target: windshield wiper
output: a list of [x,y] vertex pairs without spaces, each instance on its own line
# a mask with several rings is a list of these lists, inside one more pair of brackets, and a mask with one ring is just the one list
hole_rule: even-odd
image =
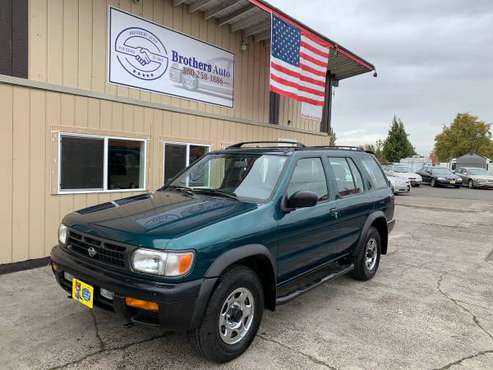
[[163,189],[164,190],[169,189],[177,191],[187,195],[192,196],[194,195],[194,190],[190,188],[184,186],[170,185]]
[[195,188],[191,190],[194,191],[192,192],[199,193],[208,194],[221,196],[237,200],[239,200],[237,195],[233,193],[230,193],[216,189],[204,188]]

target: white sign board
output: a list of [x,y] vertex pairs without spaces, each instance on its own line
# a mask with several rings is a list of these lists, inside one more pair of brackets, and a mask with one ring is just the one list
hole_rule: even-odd
[[302,116],[303,116],[310,119],[321,120],[323,111],[323,106],[316,106],[303,102],[301,104],[301,112]]
[[115,8],[110,7],[109,14],[109,38],[108,79],[110,83],[118,84],[228,107],[233,107],[234,77],[234,54],[228,51],[206,43]]

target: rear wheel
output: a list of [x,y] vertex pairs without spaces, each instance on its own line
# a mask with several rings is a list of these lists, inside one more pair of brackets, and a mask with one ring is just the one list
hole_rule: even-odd
[[353,260],[354,266],[354,270],[352,271],[352,275],[356,280],[366,281],[372,279],[378,270],[381,252],[381,239],[378,230],[374,227],[370,227],[366,235],[364,243]]
[[258,277],[249,267],[237,266],[225,273],[222,277],[209,302],[204,319],[199,328],[192,330],[189,334],[194,347],[205,357],[212,361],[220,363],[228,362],[239,356],[249,347],[255,336],[262,318],[264,305],[263,287]]
[[432,187],[436,187],[436,182],[435,178],[432,178],[430,184]]

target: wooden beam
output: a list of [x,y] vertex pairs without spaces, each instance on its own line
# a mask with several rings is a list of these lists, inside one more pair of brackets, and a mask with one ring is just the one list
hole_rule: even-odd
[[264,32],[257,35],[255,35],[255,41],[258,42],[265,40],[266,40],[270,39],[271,35],[271,30],[269,29],[268,31],[264,31]]
[[219,25],[221,26],[232,23],[236,21],[249,14],[255,13],[254,12],[258,9],[254,6],[248,5],[247,6],[236,11],[229,15],[219,19]]
[[174,7],[177,7],[185,3],[187,1],[185,0],[173,0],[173,3]]
[[205,13],[205,19],[207,20],[212,18],[219,17],[223,15],[229,11],[237,7],[239,2],[237,1],[239,0],[231,0],[224,2],[213,8]]
[[249,28],[251,26],[257,25],[262,22],[262,19],[256,14],[251,14],[250,16],[242,18],[239,22],[234,22],[231,27],[232,32],[235,32]]
[[257,34],[261,33],[265,31],[270,30],[271,26],[270,20],[269,22],[258,24],[250,27],[245,30],[245,32],[244,36],[246,37],[253,36]]
[[216,0],[198,0],[198,1],[191,3],[189,7],[189,12],[192,13],[193,13],[202,9],[208,5],[209,4],[214,2]]

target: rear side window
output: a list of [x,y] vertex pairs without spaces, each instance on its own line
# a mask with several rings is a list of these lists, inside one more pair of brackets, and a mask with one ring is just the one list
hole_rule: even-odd
[[310,191],[315,193],[319,196],[319,200],[324,200],[328,198],[328,191],[324,169],[320,158],[307,158],[298,160],[287,190],[288,197],[298,191]]
[[374,189],[380,189],[387,188],[388,184],[386,179],[380,167],[377,163],[373,157],[369,156],[368,157],[362,158],[361,161],[362,164],[365,169],[370,177],[371,183]]
[[336,185],[338,194],[340,197],[344,197],[353,194],[359,193],[363,191],[363,186],[361,176],[358,170],[354,164],[351,159],[342,158],[336,157],[338,158],[332,157],[334,158],[328,158],[329,163],[331,167],[335,177],[334,181]]

